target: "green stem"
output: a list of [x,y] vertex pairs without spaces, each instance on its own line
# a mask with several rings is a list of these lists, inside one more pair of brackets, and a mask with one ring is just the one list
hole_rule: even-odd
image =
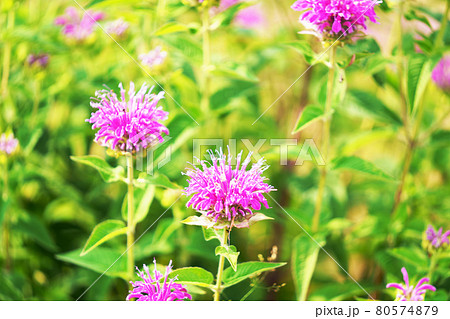
[[131,153],[127,153],[126,156],[127,160],[128,186],[128,198],[127,231],[127,269],[129,278],[132,279],[134,272],[134,247],[133,249],[134,241],[135,228],[134,219],[134,184],[133,161],[133,157]]
[[201,110],[206,113],[209,113],[210,95],[210,76],[211,56],[210,30],[210,20],[209,7],[207,6],[202,9],[203,40],[203,56],[202,73],[201,71],[202,79],[202,89],[201,106]]
[[397,52],[397,66],[398,72],[399,90],[401,102],[402,117],[405,131],[407,139],[410,139],[409,128],[408,108],[406,96],[405,92],[404,73],[404,65],[403,42],[403,33],[402,20],[404,8],[404,4],[402,0],[401,0],[399,4],[397,18],[397,39],[398,43]]
[[440,49],[444,44],[444,37],[448,22],[448,19],[450,11],[450,0],[447,0],[445,12],[443,16],[439,32],[436,39],[436,49]]
[[32,127],[36,126],[35,125],[38,111],[40,99],[40,88],[41,86],[40,79],[36,79],[35,86],[35,91],[33,105],[31,121],[30,126]]
[[158,0],[156,11],[155,25],[156,23],[155,29],[159,27],[165,15],[166,4],[166,0]]
[[[220,297],[221,287],[223,272],[224,268],[225,258],[223,255],[220,255],[218,269],[216,286],[215,287],[214,301],[220,301]],[[228,232],[225,227],[223,231],[223,236],[222,243],[220,243],[224,245],[227,242]]]
[[[331,111],[333,97],[334,81],[336,68],[335,64],[336,56],[336,46],[332,46],[330,53],[330,69],[328,74],[327,97],[324,114],[325,116],[323,125],[322,130],[322,144],[321,149],[324,160],[327,161],[329,145],[331,118],[332,120]],[[322,166],[320,170],[320,176],[318,190],[318,194],[316,200],[314,213],[312,225],[312,231],[317,232],[319,226],[320,216],[322,208],[323,197],[326,183],[326,179],[327,171],[326,166]]]
[[401,202],[401,197],[404,190],[405,181],[410,169],[411,164],[414,153],[418,143],[418,136],[424,113],[424,109],[423,105],[422,96],[419,96],[420,100],[419,102],[417,116],[415,120],[415,123],[413,131],[411,135],[408,139],[408,148],[407,148],[404,161],[402,174],[400,179],[400,183],[397,189],[394,200],[394,204],[391,213],[392,217],[395,214]]
[[[8,88],[8,83],[10,70],[11,52],[12,48],[11,43],[10,41],[6,41],[3,52],[4,52],[3,57],[3,68],[1,83],[1,93],[4,99],[5,99],[7,94]],[[9,10],[7,20],[7,31],[9,31],[13,29],[15,16],[14,15],[14,5],[12,5],[12,6]]]
[[[8,271],[11,269],[10,243],[9,222],[8,224],[9,215],[6,208],[4,213],[3,228],[3,247],[5,255],[5,270]],[[5,168],[3,177],[4,179],[2,196],[4,204],[8,205],[8,168],[8,158],[6,158],[5,163]]]
[[430,280],[431,283],[432,281],[432,276],[437,265],[437,261],[436,252],[434,252],[431,256],[430,260],[430,264],[427,276]]

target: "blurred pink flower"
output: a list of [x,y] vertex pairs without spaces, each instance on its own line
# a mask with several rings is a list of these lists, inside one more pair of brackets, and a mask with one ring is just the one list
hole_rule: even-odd
[[450,92],[450,55],[445,55],[439,62],[435,67],[432,72],[432,79],[436,84],[439,87],[445,91]]
[[108,22],[105,26],[105,31],[110,34],[115,36],[120,37],[124,36],[129,27],[129,24],[121,18],[118,19],[110,22]]
[[386,288],[397,288],[397,294],[396,301],[424,301],[424,295],[427,290],[436,291],[435,287],[429,284],[424,283],[429,282],[429,278],[423,277],[425,278],[420,279],[416,286],[410,285],[409,278],[408,274],[404,266],[401,270],[403,275],[404,283],[391,283],[387,284]]
[[445,244],[450,244],[449,239],[450,234],[450,230],[449,230],[444,233],[443,234],[443,230],[442,226],[437,232],[432,225],[428,225],[426,232],[427,239],[431,244],[433,246],[436,248],[440,248],[441,247]]
[[156,48],[148,52],[149,53],[139,55],[139,58],[142,63],[147,66],[151,68],[162,64],[165,60],[168,54],[167,51],[163,51],[161,47],[162,46],[157,46]]
[[13,134],[6,135],[4,132],[0,137],[0,152],[4,153],[8,155],[12,154],[16,149],[19,143],[20,142],[16,139],[15,139]]
[[101,21],[104,17],[104,13],[100,12],[87,11],[82,17],[80,15],[75,7],[68,7],[66,10],[64,15],[58,17],[54,20],[54,24],[63,26],[62,32],[66,37],[75,39],[79,41],[86,39],[93,31],[97,21]]

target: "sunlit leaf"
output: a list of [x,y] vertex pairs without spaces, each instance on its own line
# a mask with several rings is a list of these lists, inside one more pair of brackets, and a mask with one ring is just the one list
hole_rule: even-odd
[[187,267],[185,268],[180,268],[173,271],[169,274],[169,279],[177,277],[177,283],[184,284],[190,284],[203,287],[208,287],[213,283],[214,279],[213,274],[200,267]]
[[374,176],[383,178],[391,180],[395,180],[393,177],[383,171],[372,163],[361,158],[354,156],[349,156],[347,157],[340,157],[336,158],[332,161],[332,165],[333,169],[348,169],[368,174]]
[[125,173],[123,167],[119,166],[114,168],[109,165],[105,160],[97,156],[91,155],[86,156],[71,156],[70,158],[74,161],[95,168],[100,174],[105,181],[109,183],[119,181],[125,181]]
[[85,255],[98,246],[107,241],[117,236],[121,235],[126,234],[127,228],[124,222],[119,220],[106,220],[95,226],[84,247],[82,253],[81,251],[81,256]]
[[292,257],[291,261],[292,265],[292,272],[298,300],[305,301],[307,297],[309,285],[317,262],[318,254],[320,250],[320,246],[323,246],[325,243],[324,239],[315,240],[319,242],[317,243],[307,236],[302,235],[294,239],[292,249]]
[[232,286],[246,279],[257,275],[263,272],[273,270],[287,264],[284,262],[244,262],[246,263],[241,263],[237,265],[237,269],[236,271],[231,267],[225,269],[223,275],[223,282],[226,287]]

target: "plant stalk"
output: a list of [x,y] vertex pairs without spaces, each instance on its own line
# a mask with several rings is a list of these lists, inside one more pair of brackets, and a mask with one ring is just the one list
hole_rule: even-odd
[[134,269],[134,247],[133,249],[134,241],[135,230],[134,215],[134,181],[133,162],[133,158],[132,153],[126,153],[127,163],[128,187],[128,193],[127,197],[128,199],[127,228],[127,270],[130,281],[133,277]]
[[[334,83],[336,68],[335,64],[336,60],[336,46],[332,46],[330,53],[330,69],[328,75],[327,93],[327,97],[324,114],[325,114],[324,122],[322,128],[322,144],[321,149],[324,160],[327,161],[329,145],[330,133],[330,129],[331,121],[332,117],[330,113],[332,106]],[[319,225],[320,217],[322,208],[323,198],[326,182],[327,169],[326,166],[322,166],[320,170],[320,175],[317,198],[316,199],[315,207],[312,225],[312,231],[317,233]]]
[[[7,96],[8,90],[8,83],[10,70],[11,54],[12,47],[11,43],[8,39],[5,43],[3,52],[3,65],[2,70],[1,89],[1,93],[4,100]],[[14,6],[13,4],[9,11],[7,17],[7,25],[6,30],[9,31],[13,29],[15,16],[14,15]]]
[[[224,268],[225,258],[223,255],[220,255],[218,269],[216,286],[215,288],[214,301],[220,301],[220,297],[221,287],[223,272]],[[221,244],[225,244],[227,241],[228,235],[228,231],[224,227],[223,234],[223,240]]]
[[404,65],[403,42],[403,31],[402,20],[404,8],[404,4],[402,0],[401,0],[399,4],[397,18],[397,40],[398,44],[397,49],[397,66],[398,72],[399,90],[401,102],[402,118],[407,139],[410,139],[408,109],[404,79]]
[[202,14],[203,38],[202,42],[203,46],[203,56],[202,73],[201,71],[202,79],[202,90],[201,105],[201,110],[207,114],[209,113],[210,105],[210,78],[211,54],[210,29],[210,21],[209,6],[202,8]]
[[[11,269],[10,243],[9,225],[8,220],[9,216],[7,210],[7,208],[4,213],[3,228],[3,247],[5,255],[5,270],[8,271]],[[8,160],[6,157],[5,166],[5,171],[3,177],[4,179],[2,196],[4,204],[8,205],[7,200],[8,202]]]
[[436,49],[440,49],[444,44],[444,37],[448,22],[448,19],[450,11],[450,0],[447,0],[446,3],[445,13],[444,13],[441,24],[439,32],[436,39]]

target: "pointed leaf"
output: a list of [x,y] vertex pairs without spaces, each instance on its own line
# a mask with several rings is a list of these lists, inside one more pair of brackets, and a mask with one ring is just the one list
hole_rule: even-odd
[[123,255],[123,251],[115,250],[114,249],[98,247],[98,248],[88,254],[80,257],[81,249],[79,249],[69,252],[57,255],[57,259],[77,265],[94,271],[101,274],[105,273],[105,275],[116,277],[127,278],[127,255]]
[[174,33],[184,32],[188,31],[188,28],[184,25],[175,22],[171,22],[166,24],[161,27],[155,32],[155,36],[159,36]]
[[304,129],[311,124],[323,118],[325,114],[324,115],[324,111],[322,107],[313,105],[310,105],[305,107],[301,114],[299,119],[292,133],[293,134],[297,133]]
[[119,235],[126,234],[127,230],[123,221],[117,220],[107,220],[95,226],[82,251],[81,256],[86,254],[98,246],[107,241]]
[[353,156],[349,156],[347,157],[340,157],[336,158],[332,161],[332,165],[333,169],[348,169],[353,170],[364,173],[374,176],[383,178],[391,180],[395,180],[394,178],[383,171],[376,166],[372,163],[361,158]]
[[310,44],[306,41],[294,41],[296,42],[291,42],[284,44],[294,49],[300,53],[308,64],[312,65],[316,64],[318,60],[318,56],[312,49]]
[[372,116],[375,119],[383,122],[401,126],[402,122],[399,116],[391,110],[381,101],[374,95],[370,93],[358,90],[350,90],[347,96],[349,97],[349,102],[359,110],[363,112],[364,114]]
[[275,269],[287,264],[284,262],[244,262],[246,263],[241,263],[237,265],[237,271],[230,267],[224,270],[223,277],[223,282],[226,287],[232,286],[246,279],[259,274],[263,272]]
[[425,55],[421,54],[417,54],[409,59],[408,66],[407,89],[410,112],[414,112],[417,108],[417,104],[420,102],[421,98],[425,91],[427,85],[431,78],[431,74],[432,70],[430,61],[426,59]]
[[125,175],[123,167],[119,166],[114,168],[109,165],[105,160],[97,156],[91,155],[86,156],[72,156],[70,157],[73,161],[78,162],[96,169],[104,180],[109,183],[119,181],[125,181]]
[[137,181],[138,184],[144,184],[142,185],[148,184],[152,185],[169,189],[179,189],[182,188],[178,185],[170,181],[168,177],[162,174],[149,175],[145,173],[141,173]]
[[236,247],[231,245],[232,246],[220,246],[216,247],[215,252],[215,256],[220,255],[225,257],[229,262],[233,270],[236,271],[237,269],[237,262],[240,252],[237,251]]
[[213,283],[214,279],[213,274],[200,267],[187,267],[181,268],[175,270],[170,273],[168,277],[169,279],[177,277],[177,283],[182,284],[190,284],[203,287],[209,287]]
[[324,245],[325,241],[322,239],[317,240],[319,245],[307,236],[301,236],[294,239],[292,251],[292,272],[298,300],[305,301],[308,293],[308,289],[316,264],[320,247]]
[[[134,223],[136,224],[144,220],[148,213],[149,213],[149,209],[154,198],[155,190],[155,186],[151,185],[148,185],[144,188],[134,188],[134,204],[135,208]],[[128,194],[126,194],[123,201],[122,210],[122,218],[127,221],[128,213]]]

